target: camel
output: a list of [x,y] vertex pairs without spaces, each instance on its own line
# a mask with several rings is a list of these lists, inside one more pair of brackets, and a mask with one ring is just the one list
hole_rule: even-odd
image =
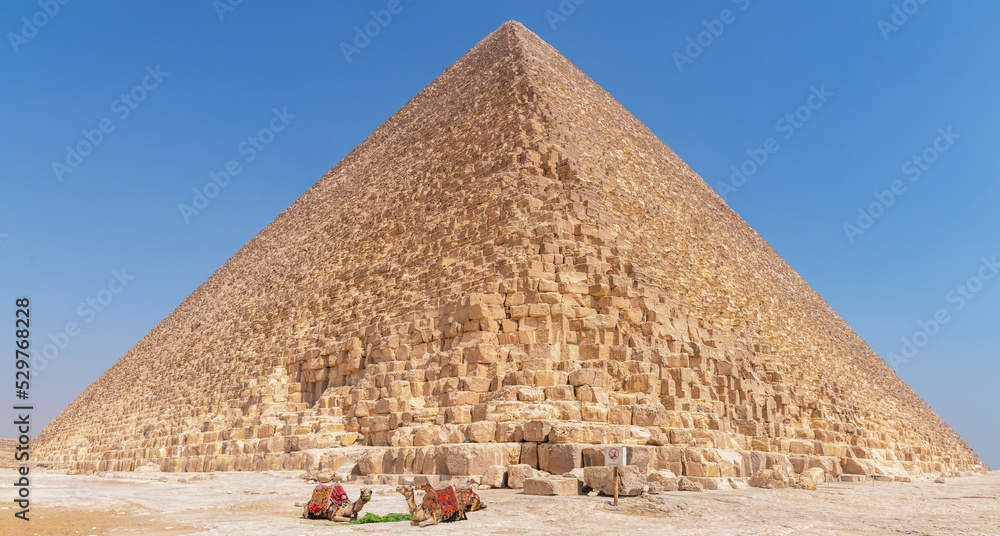
[[437,494],[432,488],[426,492],[420,505],[417,505],[414,499],[414,488],[410,486],[399,486],[395,490],[402,494],[407,502],[409,512],[412,517],[411,525],[425,527],[436,523],[466,519],[464,504],[456,500],[457,509],[449,514],[442,513]]
[[[362,488],[359,499],[353,503],[349,501],[347,496],[341,487],[338,485],[333,487],[319,486],[314,491],[314,499],[305,505],[302,517],[328,519],[339,522],[348,522],[356,518],[358,514],[371,499],[372,492],[370,488]],[[310,504],[318,500],[315,512],[310,510]]]
[[[482,501],[478,494],[473,491],[471,487],[465,486],[454,486],[454,490],[458,499],[464,506],[465,512],[472,512],[483,509],[487,507]],[[433,491],[433,487],[428,483],[424,483],[418,488],[426,492]]]
[[360,498],[353,503],[345,503],[334,511],[330,513],[328,518],[333,521],[340,522],[348,522],[357,518],[360,511],[364,508],[365,504],[371,500],[372,492],[371,488],[362,488],[360,491]]
[[433,510],[424,508],[423,504],[419,506],[415,503],[414,496],[414,488],[411,486],[397,486],[396,491],[402,494],[406,500],[408,509],[411,516],[411,525],[423,527],[437,523],[438,521],[434,514]]

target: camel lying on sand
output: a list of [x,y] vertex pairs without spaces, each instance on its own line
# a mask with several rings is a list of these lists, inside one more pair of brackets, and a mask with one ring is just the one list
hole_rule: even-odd
[[399,486],[395,490],[402,494],[407,502],[409,512],[412,517],[411,525],[424,527],[438,523],[466,519],[464,503],[458,501],[453,488],[449,486],[440,490],[427,491],[420,505],[416,504],[414,497],[414,488],[410,486]]
[[303,517],[310,518],[321,518],[339,522],[347,522],[357,518],[359,513],[371,499],[373,491],[369,488],[361,488],[359,499],[351,503],[342,487],[338,485],[332,487],[319,485],[314,490],[313,499],[306,505],[303,511]]

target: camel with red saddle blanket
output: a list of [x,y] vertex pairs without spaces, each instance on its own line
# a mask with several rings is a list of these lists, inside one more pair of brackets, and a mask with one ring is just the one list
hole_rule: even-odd
[[423,527],[437,523],[461,520],[466,519],[466,512],[483,509],[487,507],[471,488],[447,486],[435,488],[425,483],[419,488],[425,492],[423,499],[419,505],[414,500],[414,488],[410,486],[399,486],[395,490],[402,494],[407,501],[408,509],[412,517],[411,524]]
[[352,503],[341,485],[328,486],[320,484],[316,486],[311,499],[304,509],[302,517],[311,518],[321,518],[339,522],[348,522],[357,518],[358,514],[371,499],[372,493],[371,488],[361,488],[359,499]]

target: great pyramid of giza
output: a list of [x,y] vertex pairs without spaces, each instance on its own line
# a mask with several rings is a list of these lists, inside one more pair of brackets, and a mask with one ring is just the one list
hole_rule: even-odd
[[233,257],[82,394],[40,434],[38,456],[53,466],[77,471],[132,470],[149,463],[168,471],[336,469],[336,448],[354,444],[366,448],[355,473],[476,475],[489,465],[525,463],[556,474],[588,462],[587,449],[599,444],[628,444],[643,464],[694,477],[744,477],[777,463],[796,470],[822,466],[829,474],[900,475],[984,469],[976,454],[702,179],[638,120],[562,55],[518,23],[510,21],[489,35],[401,108]]

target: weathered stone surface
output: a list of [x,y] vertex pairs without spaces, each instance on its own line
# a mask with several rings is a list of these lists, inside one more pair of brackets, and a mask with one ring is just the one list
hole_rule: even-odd
[[614,488],[612,471],[610,467],[600,466],[589,466],[584,468],[584,483],[585,487],[607,494],[606,491],[613,493]]
[[806,470],[798,475],[797,487],[815,491],[819,485],[825,482],[825,470],[819,467],[813,467]]
[[770,489],[779,489],[787,487],[791,484],[789,477],[784,471],[777,467],[773,469],[764,469],[752,475],[748,482],[750,486],[754,487]]
[[383,473],[383,464],[386,452],[385,449],[379,448],[377,449],[371,449],[367,450],[360,455],[356,464],[356,467],[360,474],[364,475],[379,474]]
[[538,471],[530,466],[523,464],[519,464],[515,465],[512,465],[507,468],[507,484],[510,489],[523,489],[524,481],[530,478],[535,478],[539,475]]
[[530,478],[525,480],[523,484],[523,489],[525,494],[534,495],[578,495],[578,483],[577,478],[549,477],[543,478]]
[[483,475],[490,466],[506,464],[507,460],[506,452],[503,446],[499,444],[482,445],[476,444],[458,444],[439,447],[445,454],[446,458],[445,466],[448,474],[455,475]]
[[502,465],[495,465],[489,467],[483,475],[482,483],[488,485],[493,488],[502,488],[506,486],[507,480],[507,468]]
[[334,473],[326,470],[322,470],[312,475],[315,480],[320,483],[326,483],[331,482],[334,478]]
[[582,468],[582,454],[583,446],[579,444],[548,444],[546,445],[540,445],[539,448],[545,447],[546,457],[546,463],[539,463],[539,469],[555,474],[562,474],[578,468]]
[[583,494],[585,489],[585,474],[583,468],[578,468],[570,471],[562,475],[563,478],[569,478],[573,479],[577,481],[577,494]]
[[[584,485],[607,495],[614,495],[614,485],[613,468],[604,466],[591,466],[584,468]],[[636,496],[644,492],[645,479],[635,466],[619,467],[619,475],[618,490],[620,496]]]
[[863,475],[868,475],[885,474],[881,469],[877,467],[874,461],[865,459],[849,458],[845,458],[840,462],[844,473],[848,474]]
[[689,478],[685,477],[680,477],[678,480],[678,491],[684,491],[699,492],[703,491],[703,487],[701,483],[696,482]]
[[626,496],[638,496],[645,490],[646,482],[644,476],[635,465],[629,465],[619,468],[619,494]]
[[496,423],[492,421],[481,421],[479,422],[471,423],[468,428],[468,436],[470,441],[481,443],[489,442],[494,440],[496,433]]
[[[130,471],[151,462],[168,471],[307,469],[324,464],[316,452],[343,444],[390,449],[360,458],[355,473],[482,474],[490,465],[523,462],[558,472],[578,467],[577,445],[627,444],[634,447],[631,463],[644,470],[665,469],[690,478],[744,477],[779,464],[805,469],[817,458],[828,473],[895,475],[983,470],[977,456],[713,190],[638,120],[558,52],[512,21],[484,39],[384,123],[208,279],[38,435],[33,458],[73,471]],[[495,445],[525,443],[516,453],[451,449],[455,444]],[[582,450],[579,465],[593,465]]]
[[336,451],[328,452],[322,455],[320,459],[318,469],[327,471],[335,472],[339,469],[346,463],[347,459],[344,453]]
[[651,492],[656,492],[677,491],[679,486],[677,477],[673,472],[665,470],[655,470],[647,472],[646,479],[650,487]]

